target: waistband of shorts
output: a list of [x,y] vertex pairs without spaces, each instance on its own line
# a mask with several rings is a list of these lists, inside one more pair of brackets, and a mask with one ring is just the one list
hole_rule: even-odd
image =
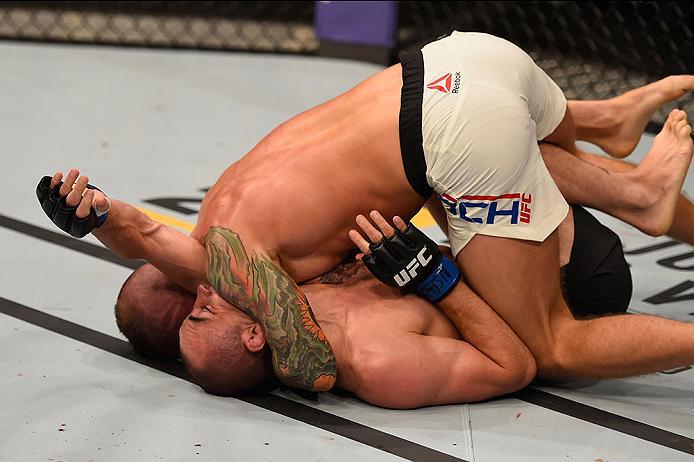
[[424,64],[421,49],[408,52],[401,52],[400,57],[402,68],[402,76],[403,84],[401,92],[401,103],[399,117],[399,130],[401,154],[404,168],[408,181],[414,190],[423,197],[427,198],[433,194],[433,190],[428,183],[426,177],[426,164],[422,142],[422,110],[424,79]]

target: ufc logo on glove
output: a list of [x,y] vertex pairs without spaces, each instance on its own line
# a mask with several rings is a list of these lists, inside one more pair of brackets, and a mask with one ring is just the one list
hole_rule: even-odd
[[412,259],[405,269],[401,270],[400,273],[395,275],[394,278],[399,287],[403,287],[413,278],[417,277],[417,268],[422,267],[426,267],[428,263],[432,260],[433,256],[426,257],[423,255],[427,252],[427,248],[423,248],[417,255],[414,259]]
[[398,288],[404,293],[414,292],[433,302],[440,300],[450,292],[460,279],[460,273],[454,262],[449,258],[441,253],[436,243],[415,227],[410,222],[404,231],[396,229],[391,237],[383,238],[379,243],[369,245],[370,254],[364,256],[363,261],[372,274],[382,282],[394,288]]

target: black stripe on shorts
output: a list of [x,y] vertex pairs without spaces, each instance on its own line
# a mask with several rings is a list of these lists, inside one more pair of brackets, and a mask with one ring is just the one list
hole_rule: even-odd
[[402,52],[400,56],[402,67],[402,74],[403,84],[401,94],[401,104],[399,116],[399,129],[401,153],[406,176],[413,189],[424,198],[428,198],[434,192],[426,180],[426,165],[422,143],[422,109],[424,78],[424,69],[423,56],[421,50],[416,50],[409,52]]

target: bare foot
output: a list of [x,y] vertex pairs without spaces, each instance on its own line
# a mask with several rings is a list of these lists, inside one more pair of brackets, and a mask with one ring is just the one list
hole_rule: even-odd
[[635,189],[632,193],[636,206],[617,215],[622,219],[635,226],[647,234],[654,236],[663,235],[669,231],[673,223],[676,206],[682,186],[692,160],[694,144],[691,137],[692,129],[688,122],[686,112],[675,108],[669,115],[660,133],[656,136],[649,152],[637,168],[625,175],[630,176]]
[[694,91],[694,75],[674,75],[627,92],[617,97],[606,100],[602,103],[603,115],[608,126],[596,131],[588,141],[595,143],[611,156],[621,158],[628,156],[635,148],[647,124],[655,111],[667,103],[682,97],[688,92]]

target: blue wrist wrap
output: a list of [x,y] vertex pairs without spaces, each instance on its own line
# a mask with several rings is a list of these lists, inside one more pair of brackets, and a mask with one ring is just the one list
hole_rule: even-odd
[[417,286],[416,291],[431,302],[434,303],[444,298],[450,292],[460,279],[460,272],[455,263],[448,256],[443,255],[433,272],[419,285]]

